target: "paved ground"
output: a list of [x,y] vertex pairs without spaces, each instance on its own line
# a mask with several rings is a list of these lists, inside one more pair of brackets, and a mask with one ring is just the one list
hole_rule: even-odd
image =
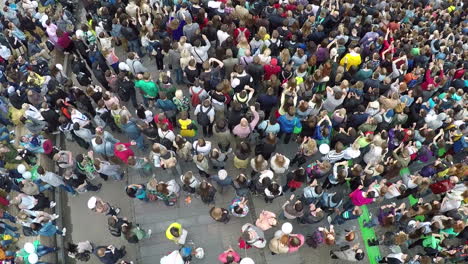
[[[69,229],[71,235],[66,238],[75,242],[89,240],[97,245],[113,244],[117,246],[126,245],[128,253],[127,259],[139,264],[152,264],[159,263],[160,258],[178,248],[175,244],[167,240],[164,233],[168,225],[175,221],[179,222],[189,231],[188,240],[193,242],[195,246],[204,248],[206,254],[204,260],[194,260],[193,263],[208,264],[218,263],[217,256],[228,247],[231,246],[239,252],[243,257],[247,256],[253,258],[257,264],[278,264],[288,262],[296,264],[308,263],[312,260],[316,260],[322,263],[345,263],[330,259],[329,254],[330,247],[326,246],[314,249],[305,246],[298,252],[294,254],[272,256],[267,248],[265,250],[251,249],[244,251],[237,248],[237,241],[241,233],[241,226],[246,223],[254,223],[262,209],[273,211],[279,215],[281,206],[286,198],[282,197],[275,200],[273,204],[266,205],[262,197],[253,197],[250,202],[251,211],[247,217],[241,219],[233,217],[228,224],[216,223],[208,214],[210,207],[203,204],[199,199],[192,199],[192,204],[185,204],[183,195],[179,200],[178,204],[173,207],[167,207],[163,204],[158,202],[145,203],[138,200],[131,200],[124,192],[125,186],[129,183],[146,183],[150,178],[142,177],[135,171],[130,170],[122,182],[109,181],[104,183],[103,188],[97,195],[108,201],[122,208],[121,216],[126,216],[145,229],[153,229],[153,236],[137,245],[129,245],[123,240],[111,236],[107,230],[107,222],[106,217],[92,213],[87,208],[86,203],[89,197],[96,193],[87,193],[74,197],[67,197],[64,215],[66,225]],[[233,189],[228,189],[223,194],[217,193],[216,198],[216,206],[227,208],[234,195]],[[318,226],[326,226],[326,220],[322,223],[311,226],[294,224],[294,232],[306,235],[312,233]],[[280,144],[277,149],[289,157],[293,156],[297,147],[297,143],[291,143],[287,145]],[[154,176],[161,180],[168,180],[175,177],[170,171],[154,170]],[[143,58],[143,62],[150,70],[153,77],[158,78],[154,60]],[[85,152],[73,142],[66,142],[65,148],[76,154]],[[191,170],[197,171],[193,163],[182,162],[181,167],[183,171]],[[231,175],[238,174],[232,165],[232,155],[226,168]],[[270,240],[277,229],[271,229],[266,232],[266,238]],[[126,58],[124,53],[120,48],[116,54],[122,59]],[[125,135],[117,134],[116,136],[123,141],[129,142]],[[93,257],[89,263],[100,263],[97,259]],[[181,87],[184,91],[188,94],[187,88]],[[278,229],[284,221],[280,221]],[[351,224],[358,225],[354,220]],[[344,226],[335,229],[345,229]],[[362,263],[368,263],[367,258]],[[300,190],[295,193],[301,195]],[[126,105],[130,110],[133,107]],[[179,176],[175,178],[179,181]],[[356,241],[360,240],[359,236]]]

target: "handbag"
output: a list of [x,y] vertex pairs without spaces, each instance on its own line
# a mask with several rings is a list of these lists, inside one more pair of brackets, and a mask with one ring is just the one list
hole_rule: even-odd
[[294,134],[300,134],[302,131],[302,126],[300,127],[297,126],[297,120],[299,119],[295,118],[294,126],[293,131]]

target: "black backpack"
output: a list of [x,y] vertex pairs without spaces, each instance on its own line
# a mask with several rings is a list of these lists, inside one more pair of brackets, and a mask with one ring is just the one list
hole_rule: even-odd
[[212,106],[209,107],[205,113],[203,110],[203,106],[200,106],[200,111],[197,115],[197,122],[202,126],[206,126],[210,124],[210,120],[208,114],[211,111],[212,107]]
[[274,57],[279,56],[280,51],[281,41],[280,39],[276,39],[276,42],[273,42],[270,38],[270,45],[268,47],[271,51],[271,57],[272,55]]
[[165,137],[169,132],[168,132],[164,135],[165,136],[161,138],[160,143],[161,144],[165,147],[166,147],[167,150],[171,150],[173,148],[173,144],[171,140],[170,140]]
[[131,89],[134,89],[134,83],[130,81],[127,80],[123,80],[118,82],[118,88],[117,92],[119,97],[122,101],[127,102],[130,100],[130,95]]

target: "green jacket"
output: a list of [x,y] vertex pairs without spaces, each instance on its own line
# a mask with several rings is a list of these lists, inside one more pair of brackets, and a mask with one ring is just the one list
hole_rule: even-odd
[[140,80],[136,81],[135,82],[135,87],[136,87],[142,91],[144,97],[147,98],[155,98],[157,97],[159,92],[159,88],[157,84],[152,81]]

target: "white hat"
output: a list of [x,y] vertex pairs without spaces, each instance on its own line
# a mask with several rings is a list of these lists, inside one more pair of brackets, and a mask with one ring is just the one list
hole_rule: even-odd
[[38,262],[39,258],[37,254],[35,253],[31,253],[28,257],[28,262],[32,264],[34,264]]
[[319,149],[320,153],[324,155],[328,153],[330,150],[330,146],[327,144],[321,144],[319,147]]
[[87,204],[89,209],[94,209],[96,205],[97,199],[95,196],[93,196],[88,200],[88,204]]
[[227,176],[227,171],[223,169],[219,171],[218,172],[218,178],[221,180],[225,180]]
[[33,244],[34,243],[28,242],[24,244],[24,249],[27,253],[32,254],[30,253],[35,253],[36,250]]
[[240,262],[239,264],[255,264],[255,263],[251,258],[245,257],[247,258],[243,258]]
[[9,86],[7,90],[8,94],[11,94],[15,92],[16,91],[14,87],[12,86],[10,86],[10,88]]
[[25,165],[21,164],[20,163],[17,167],[17,169],[18,173],[23,174],[26,170],[26,169]]
[[56,64],[56,66],[55,64],[56,68],[60,70],[61,71],[63,71],[63,66],[60,64]]
[[290,234],[292,232],[293,228],[292,224],[288,222],[287,222],[283,224],[281,228],[281,229],[284,234]]

